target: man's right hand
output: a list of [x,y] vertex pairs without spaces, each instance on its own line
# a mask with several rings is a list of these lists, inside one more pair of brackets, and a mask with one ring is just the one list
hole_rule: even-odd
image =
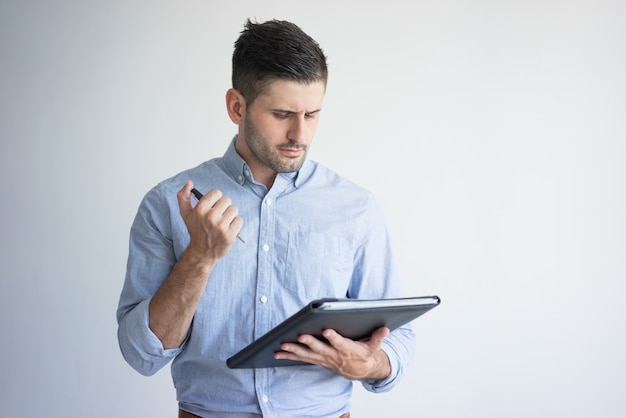
[[181,215],[184,221],[190,236],[190,242],[188,250],[193,252],[198,256],[203,254],[210,259],[218,260],[225,256],[231,248],[237,236],[243,225],[243,219],[238,216],[238,208],[232,204],[231,199],[223,195],[220,190],[211,190],[202,197],[194,207],[191,203],[193,183],[189,179],[184,187],[178,192],[177,196]]

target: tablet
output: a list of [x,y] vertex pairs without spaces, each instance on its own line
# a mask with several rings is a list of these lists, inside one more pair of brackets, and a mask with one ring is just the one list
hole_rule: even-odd
[[304,334],[309,334],[324,340],[321,333],[325,329],[333,329],[343,336],[355,340],[367,338],[377,329],[383,326],[393,330],[415,319],[440,304],[440,299],[436,296],[423,296],[419,297],[369,300],[349,299],[321,299],[315,300],[228,359],[227,366],[231,368],[259,368],[298,365],[306,365],[310,363],[281,359],[274,359],[274,353],[280,350],[280,344],[287,342],[296,342],[299,335]]

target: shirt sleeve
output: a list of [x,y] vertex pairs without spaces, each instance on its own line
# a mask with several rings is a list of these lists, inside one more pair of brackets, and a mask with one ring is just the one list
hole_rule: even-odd
[[[390,236],[382,210],[372,195],[368,203],[368,214],[362,228],[360,244],[355,263],[355,268],[350,289],[349,296],[361,299],[390,298],[404,297],[399,274],[393,254]],[[383,343],[382,348],[389,358],[391,369],[390,375],[386,379],[380,380],[367,380],[361,382],[365,389],[372,392],[385,392],[391,390],[401,379],[415,352],[415,335],[410,324],[406,324],[390,333]]]
[[117,311],[118,329],[118,339],[121,351],[125,359],[135,370],[144,375],[152,375],[164,366],[181,351],[185,343],[175,349],[164,349],[162,343],[149,327],[149,305],[151,299],[170,273],[176,261],[172,242],[170,206],[166,199],[162,198],[160,189],[156,188],[148,193],[141,204],[131,228],[126,276]]

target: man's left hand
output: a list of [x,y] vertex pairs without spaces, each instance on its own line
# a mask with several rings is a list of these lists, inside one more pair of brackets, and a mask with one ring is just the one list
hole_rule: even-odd
[[367,340],[356,341],[345,338],[332,329],[325,329],[322,335],[328,342],[323,341],[311,335],[303,334],[298,337],[298,344],[292,343],[281,343],[281,351],[275,353],[275,359],[285,359],[305,362],[322,366],[327,368],[351,380],[379,380],[388,377],[391,371],[389,360],[386,354],[381,348],[382,343],[390,331],[387,327],[378,328]]

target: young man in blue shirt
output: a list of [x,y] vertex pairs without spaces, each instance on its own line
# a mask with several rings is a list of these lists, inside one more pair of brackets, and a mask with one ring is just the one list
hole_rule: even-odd
[[[141,373],[149,376],[173,360],[172,373],[182,417],[349,417],[352,382],[357,381],[373,393],[389,390],[397,383],[414,352],[415,338],[409,325],[391,332],[386,328],[377,329],[369,340],[353,341],[331,330],[324,330],[325,341],[303,334],[298,343],[284,343],[275,358],[303,361],[313,365],[252,369],[228,369],[226,359],[316,298],[328,297],[365,299],[401,297],[398,276],[382,211],[372,194],[306,157],[320,118],[327,79],[326,57],[317,43],[293,23],[280,21],[248,22],[234,46],[232,86],[226,94],[227,113],[239,129],[223,157],[213,159],[160,183],[145,195],[132,226],[126,278],[118,306],[119,342],[126,361]],[[194,187],[206,193],[195,205],[191,191]]]

